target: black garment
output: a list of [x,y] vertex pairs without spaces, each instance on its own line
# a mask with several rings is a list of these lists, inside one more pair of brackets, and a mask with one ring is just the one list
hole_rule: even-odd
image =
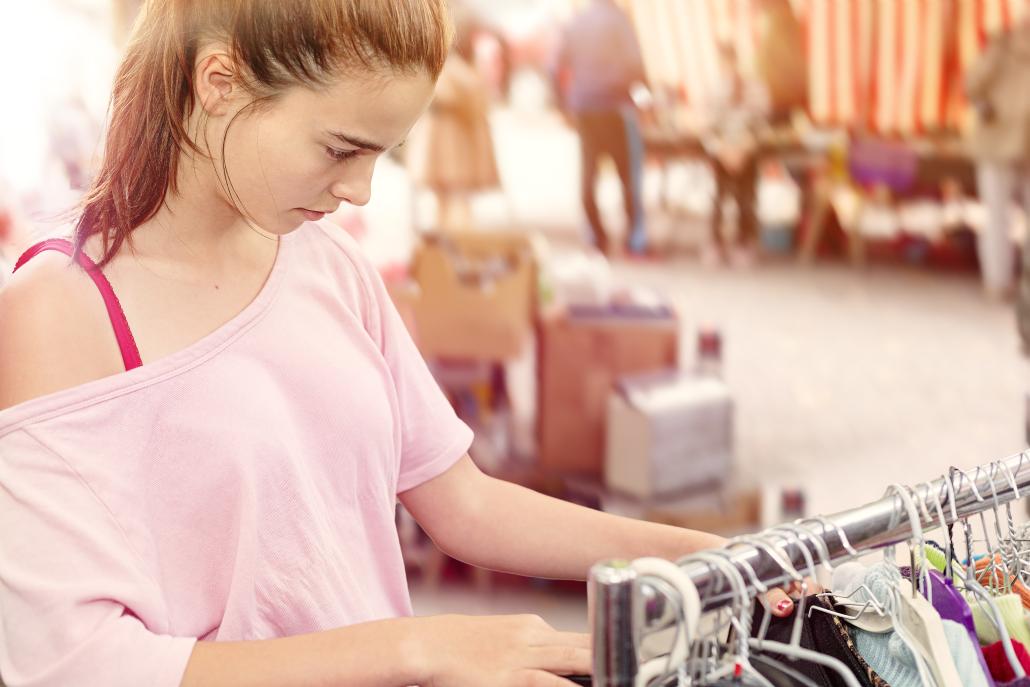
[[623,191],[623,202],[627,218],[627,240],[641,223],[637,211],[642,205],[642,199],[635,197],[638,184],[634,184],[630,145],[625,117],[621,111],[615,110],[580,113],[576,115],[576,126],[581,142],[581,193],[583,206],[598,249],[607,255],[609,246],[609,239],[602,223],[596,200],[596,185],[598,169],[603,156],[610,156],[616,167]]
[[[865,687],[889,687],[888,683],[879,676],[865,661],[857,651],[846,624],[837,617],[815,611],[802,624],[800,647],[840,660]],[[839,674],[827,667],[802,660],[790,661],[771,648],[760,654],[783,661],[789,668],[800,673],[818,685],[829,687],[845,687],[846,684]],[[789,644],[794,620],[794,614],[786,618],[772,617],[765,639]],[[753,665],[760,673],[776,685],[792,685],[797,683],[783,672],[762,662],[754,661]],[[831,604],[815,595],[806,598],[806,616],[810,607],[817,606],[830,610],[835,610]],[[752,626],[753,637],[757,637],[765,610],[757,603]]]
[[724,248],[725,242],[721,233],[723,199],[728,195],[734,199],[738,207],[739,219],[738,244],[744,246],[752,244],[757,234],[756,194],[757,180],[757,157],[751,154],[741,170],[730,172],[715,156],[711,158],[712,169],[716,180],[716,190],[714,201],[712,219],[712,238],[715,245]]

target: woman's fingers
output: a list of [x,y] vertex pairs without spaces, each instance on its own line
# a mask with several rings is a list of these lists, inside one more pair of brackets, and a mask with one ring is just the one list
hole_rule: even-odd
[[556,632],[550,634],[547,639],[548,644],[567,646],[571,646],[588,649],[592,646],[590,634],[573,632]]
[[785,617],[790,615],[793,611],[794,607],[794,603],[785,591],[780,589],[771,589],[767,595],[767,601],[772,614],[778,617]]
[[778,589],[770,590],[767,596],[767,600],[772,613],[776,616],[781,617],[789,616],[793,612],[795,604],[791,597],[799,595],[803,592],[806,596],[823,592],[822,586],[815,580],[811,578],[806,578],[804,591],[800,582],[794,582],[789,585],[786,590]]
[[588,674],[592,672],[591,652],[589,648],[568,645],[560,646],[533,647],[530,654],[532,667],[554,673],[570,675],[575,674]]

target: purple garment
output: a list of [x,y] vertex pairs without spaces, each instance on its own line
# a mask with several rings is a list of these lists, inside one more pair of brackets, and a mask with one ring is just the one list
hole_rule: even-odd
[[630,88],[634,81],[646,81],[641,51],[632,20],[613,0],[594,0],[573,18],[564,33],[552,72],[554,80],[561,81],[564,72],[567,80],[563,101],[566,108],[573,113],[617,111],[631,103]]
[[[951,620],[965,627],[975,647],[981,647],[976,633],[971,610],[965,600],[954,587],[952,581],[947,579],[934,569],[929,571],[930,589],[930,596],[933,606],[942,620]],[[990,685],[996,685],[982,654],[979,650],[977,654],[982,668]],[[901,569],[901,574],[907,578],[911,578],[911,569],[907,566]]]
[[853,180],[857,183],[867,186],[883,183],[895,193],[903,193],[914,185],[919,158],[917,154],[907,143],[874,138],[860,138],[853,141],[848,152],[849,160],[849,171]]

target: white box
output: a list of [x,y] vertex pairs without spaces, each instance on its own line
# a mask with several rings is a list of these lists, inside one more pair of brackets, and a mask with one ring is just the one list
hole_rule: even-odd
[[733,451],[733,403],[727,385],[719,378],[698,376],[677,370],[622,378],[609,398],[605,463],[605,482],[609,489],[643,498],[672,493],[723,481],[732,467]]

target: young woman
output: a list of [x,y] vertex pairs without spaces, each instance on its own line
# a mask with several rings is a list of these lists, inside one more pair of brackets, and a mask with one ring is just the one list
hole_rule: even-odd
[[590,671],[588,636],[556,631],[537,617],[412,617],[393,514],[398,497],[445,552],[475,565],[544,577],[582,579],[596,560],[614,556],[677,556],[720,541],[711,535],[622,519],[560,502],[480,474],[466,454],[471,431],[455,417],[413,346],[374,271],[346,234],[318,220],[343,202],[365,204],[376,158],[399,143],[428,104],[449,46],[445,0],[150,0],[117,74],[104,159],[76,227],[72,262],[53,241],[29,250],[0,301],[0,672],[9,687],[83,686],[561,685],[563,675]]

